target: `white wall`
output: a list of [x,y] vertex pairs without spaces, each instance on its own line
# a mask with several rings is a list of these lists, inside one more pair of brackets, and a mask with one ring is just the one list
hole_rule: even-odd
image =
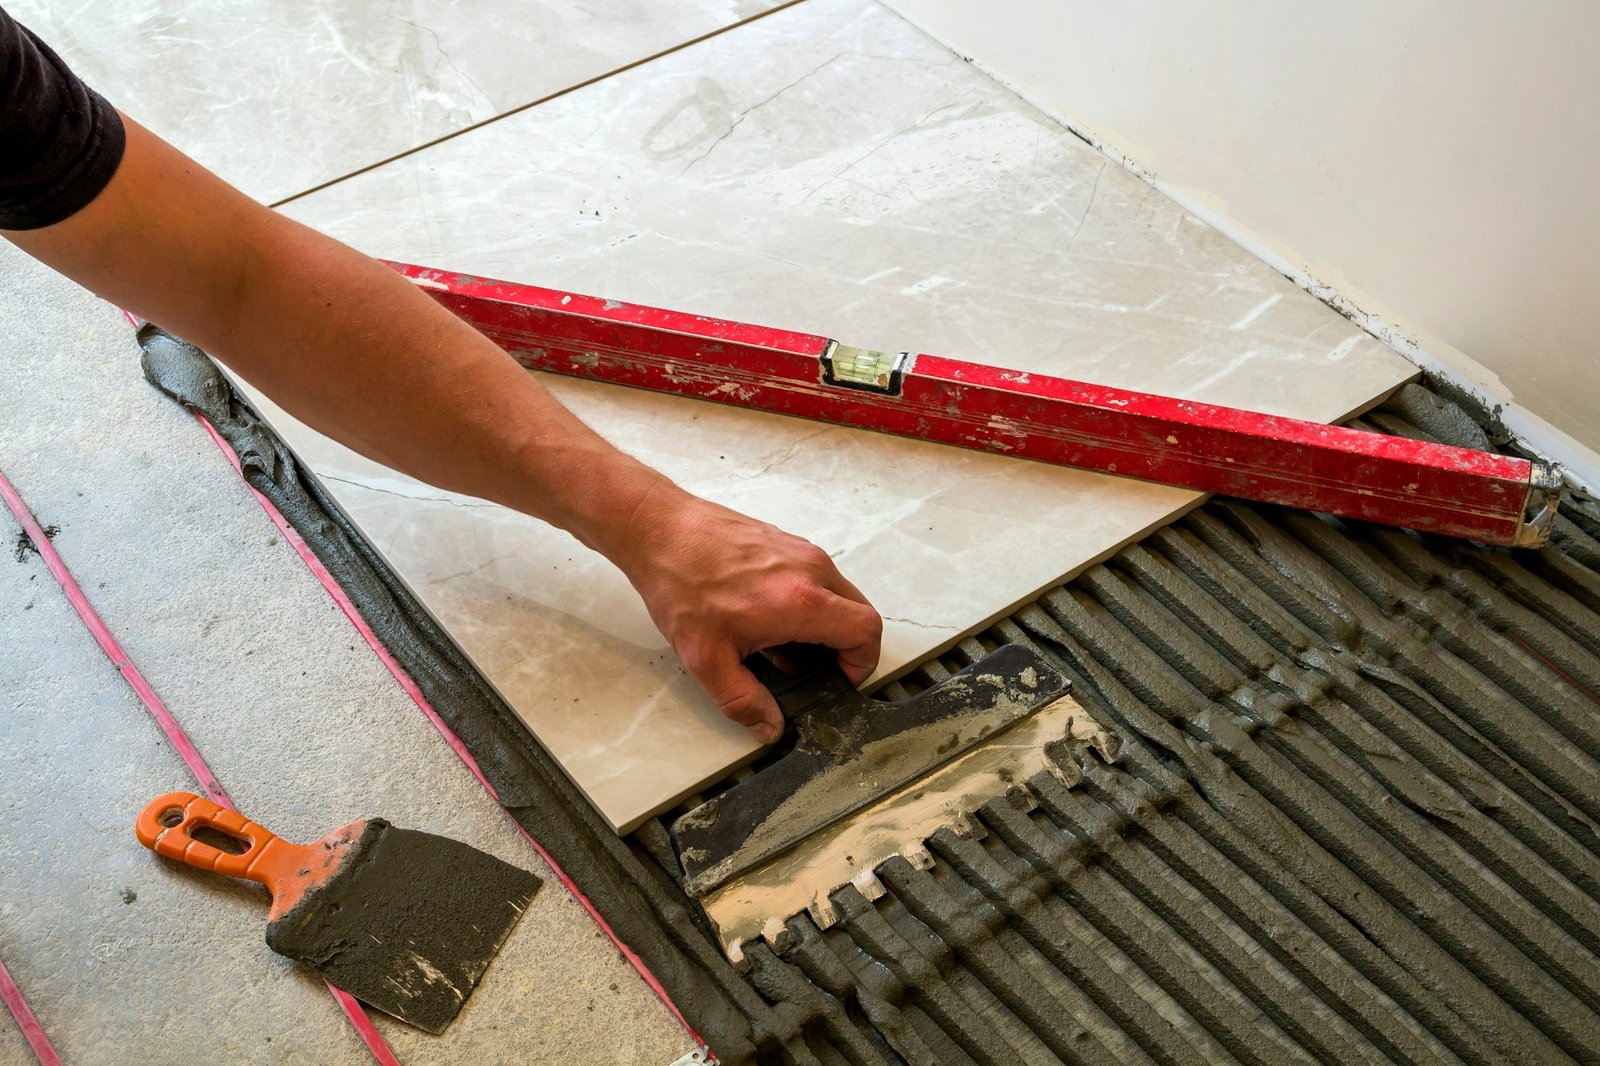
[[[1600,2],[1591,0],[1354,0],[1295,4],[1274,0],[887,0],[893,8],[1048,111],[1147,173],[1164,190],[1281,268],[1330,287],[1408,341],[1471,380],[1494,402],[1509,399],[1592,449],[1600,449]],[[1571,443],[1545,431],[1546,451],[1570,450]],[[1582,450],[1558,457],[1584,466]]]

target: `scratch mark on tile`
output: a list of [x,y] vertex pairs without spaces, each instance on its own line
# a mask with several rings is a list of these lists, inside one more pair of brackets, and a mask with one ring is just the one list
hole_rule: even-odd
[[683,174],[710,155],[717,147],[730,137],[749,115],[770,103],[820,72],[844,56],[839,52],[807,73],[785,85],[770,95],[738,113],[724,132],[713,140],[707,148],[686,163],[679,173]]
[[1243,330],[1257,320],[1261,315],[1281,301],[1283,297],[1283,293],[1276,293],[1249,310],[1237,320],[1229,326],[1229,330],[1236,331]]
[[1346,358],[1365,338],[1363,334],[1358,333],[1349,337],[1331,349],[1325,357],[1328,361],[1340,361]]
[[1063,251],[1070,252],[1093,206],[1106,168],[1109,163],[1109,159],[1102,162],[1095,179],[1089,199]]

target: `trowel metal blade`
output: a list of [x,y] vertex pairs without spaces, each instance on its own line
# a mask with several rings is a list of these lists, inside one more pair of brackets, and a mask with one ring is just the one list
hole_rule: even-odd
[[797,734],[795,748],[783,758],[679,818],[672,828],[690,893],[700,895],[934,769],[1001,730],[1038,711],[1065,693],[1070,682],[1031,649],[1010,643],[935,686],[902,701],[876,701],[859,694],[832,664],[771,686]]

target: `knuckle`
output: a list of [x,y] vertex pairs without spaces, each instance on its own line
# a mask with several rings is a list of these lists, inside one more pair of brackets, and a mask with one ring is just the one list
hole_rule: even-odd
[[832,558],[827,551],[816,545],[806,542],[806,561],[812,569],[823,574],[832,574],[837,572],[836,567]]
[[829,592],[814,581],[807,579],[801,579],[794,582],[792,589],[792,599],[799,608],[806,610],[813,610],[822,606],[830,597]]

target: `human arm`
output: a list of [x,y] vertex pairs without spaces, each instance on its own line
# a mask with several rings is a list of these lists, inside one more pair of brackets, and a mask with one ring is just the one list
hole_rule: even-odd
[[251,201],[136,124],[126,120],[127,148],[110,182],[87,206],[52,226],[4,234],[23,249],[102,295],[210,350],[303,421],[373,458],[445,488],[489,499],[553,522],[612,560],[638,589],[653,618],[687,666],[730,718],[772,732],[782,725],[774,701],[739,662],[749,653],[797,639],[839,648],[841,666],[858,683],[874,668],[878,654],[879,617],[818,547],[684,492],[663,476],[613,448],[581,423],[504,353],[385,266]]

